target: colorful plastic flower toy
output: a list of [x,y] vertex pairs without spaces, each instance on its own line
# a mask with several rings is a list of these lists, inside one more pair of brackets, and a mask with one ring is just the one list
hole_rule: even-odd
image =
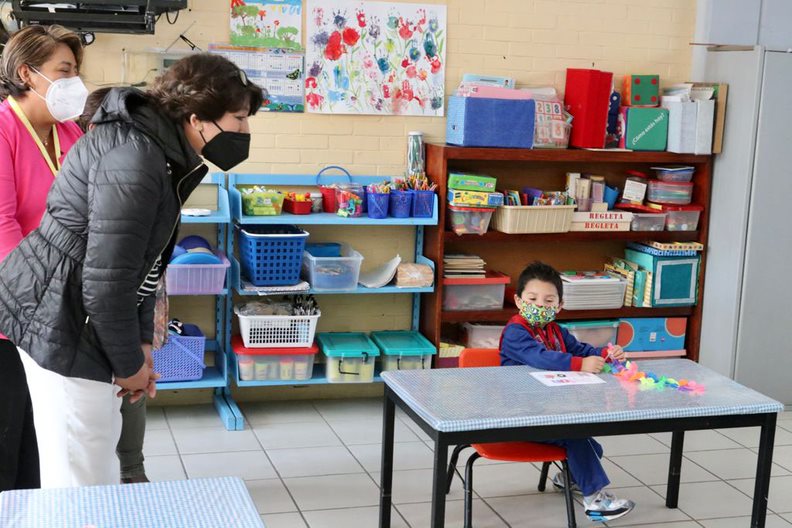
[[692,380],[682,379],[678,380],[664,376],[659,376],[651,372],[644,372],[639,370],[636,362],[630,361],[623,362],[613,359],[610,363],[606,363],[603,368],[603,372],[610,373],[619,378],[625,381],[636,381],[640,383],[641,387],[649,389],[654,388],[662,389],[666,387],[682,391],[693,392],[704,392],[704,386]]

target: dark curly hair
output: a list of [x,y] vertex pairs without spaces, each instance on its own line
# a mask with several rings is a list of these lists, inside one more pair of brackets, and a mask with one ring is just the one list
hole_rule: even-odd
[[539,261],[536,261],[526,267],[519,276],[516,293],[519,298],[521,296],[528,282],[535,279],[544,282],[553,284],[557,290],[559,301],[563,299],[563,284],[559,272],[551,266]]
[[264,90],[248,80],[244,72],[233,63],[221,56],[208,53],[200,53],[187,56],[174,63],[167,71],[156,79],[148,93],[163,112],[176,122],[186,122],[194,113],[201,121],[210,121],[219,119],[228,112],[237,112],[249,104],[249,115],[254,115],[260,107],[265,97]]

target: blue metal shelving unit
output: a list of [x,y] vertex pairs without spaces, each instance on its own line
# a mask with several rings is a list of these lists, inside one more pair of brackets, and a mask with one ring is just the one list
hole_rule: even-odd
[[[309,187],[317,185],[317,177],[312,175],[279,175],[229,174],[228,184],[231,218],[234,225],[288,224],[301,225],[370,226],[415,226],[415,262],[435,267],[434,263],[423,256],[424,226],[438,224],[438,203],[435,195],[434,212],[432,218],[396,218],[374,219],[366,217],[346,218],[330,213],[324,213],[305,215],[294,215],[286,213],[275,216],[249,216],[243,214],[242,195],[236,186],[245,185],[260,185],[280,187]],[[309,290],[305,292],[317,295],[382,294],[413,294],[412,329],[418,331],[420,314],[420,293],[432,293],[435,287],[421,288],[399,288],[392,286],[373,289],[359,286],[354,290],[334,291],[319,291]],[[324,365],[315,365],[313,375],[310,379],[301,381],[290,380],[282,381],[243,381],[239,379],[237,364],[232,352],[228,353],[230,375],[239,387],[268,386],[282,385],[287,386],[322,384],[328,383],[324,371]],[[231,273],[230,289],[241,295],[258,296],[257,292],[242,290],[239,263],[234,254],[234,242],[232,233],[228,234],[227,253],[231,263]],[[382,182],[383,176],[352,176],[351,181],[363,185]],[[350,180],[344,175],[327,175],[322,177],[322,183],[346,183]],[[378,373],[374,377],[375,382],[382,381]]]

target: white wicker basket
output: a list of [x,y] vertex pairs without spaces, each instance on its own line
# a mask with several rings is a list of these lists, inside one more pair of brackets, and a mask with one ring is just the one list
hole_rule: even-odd
[[246,348],[288,348],[309,347],[313,344],[317,324],[320,314],[308,316],[247,316],[239,314],[236,307],[235,312],[239,320],[240,333]]
[[494,230],[509,234],[536,233],[562,233],[570,230],[575,205],[564,205],[562,206],[502,206],[497,208],[492,219],[492,226]]

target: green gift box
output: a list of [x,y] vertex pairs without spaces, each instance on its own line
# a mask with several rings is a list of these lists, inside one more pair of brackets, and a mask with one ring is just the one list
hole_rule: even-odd
[[623,81],[622,101],[625,106],[637,106],[654,107],[659,106],[660,102],[659,85],[659,75],[625,75]]
[[623,107],[622,112],[626,122],[626,132],[624,136],[624,148],[639,151],[665,151],[667,143],[669,118],[668,110],[663,108],[649,108]]

